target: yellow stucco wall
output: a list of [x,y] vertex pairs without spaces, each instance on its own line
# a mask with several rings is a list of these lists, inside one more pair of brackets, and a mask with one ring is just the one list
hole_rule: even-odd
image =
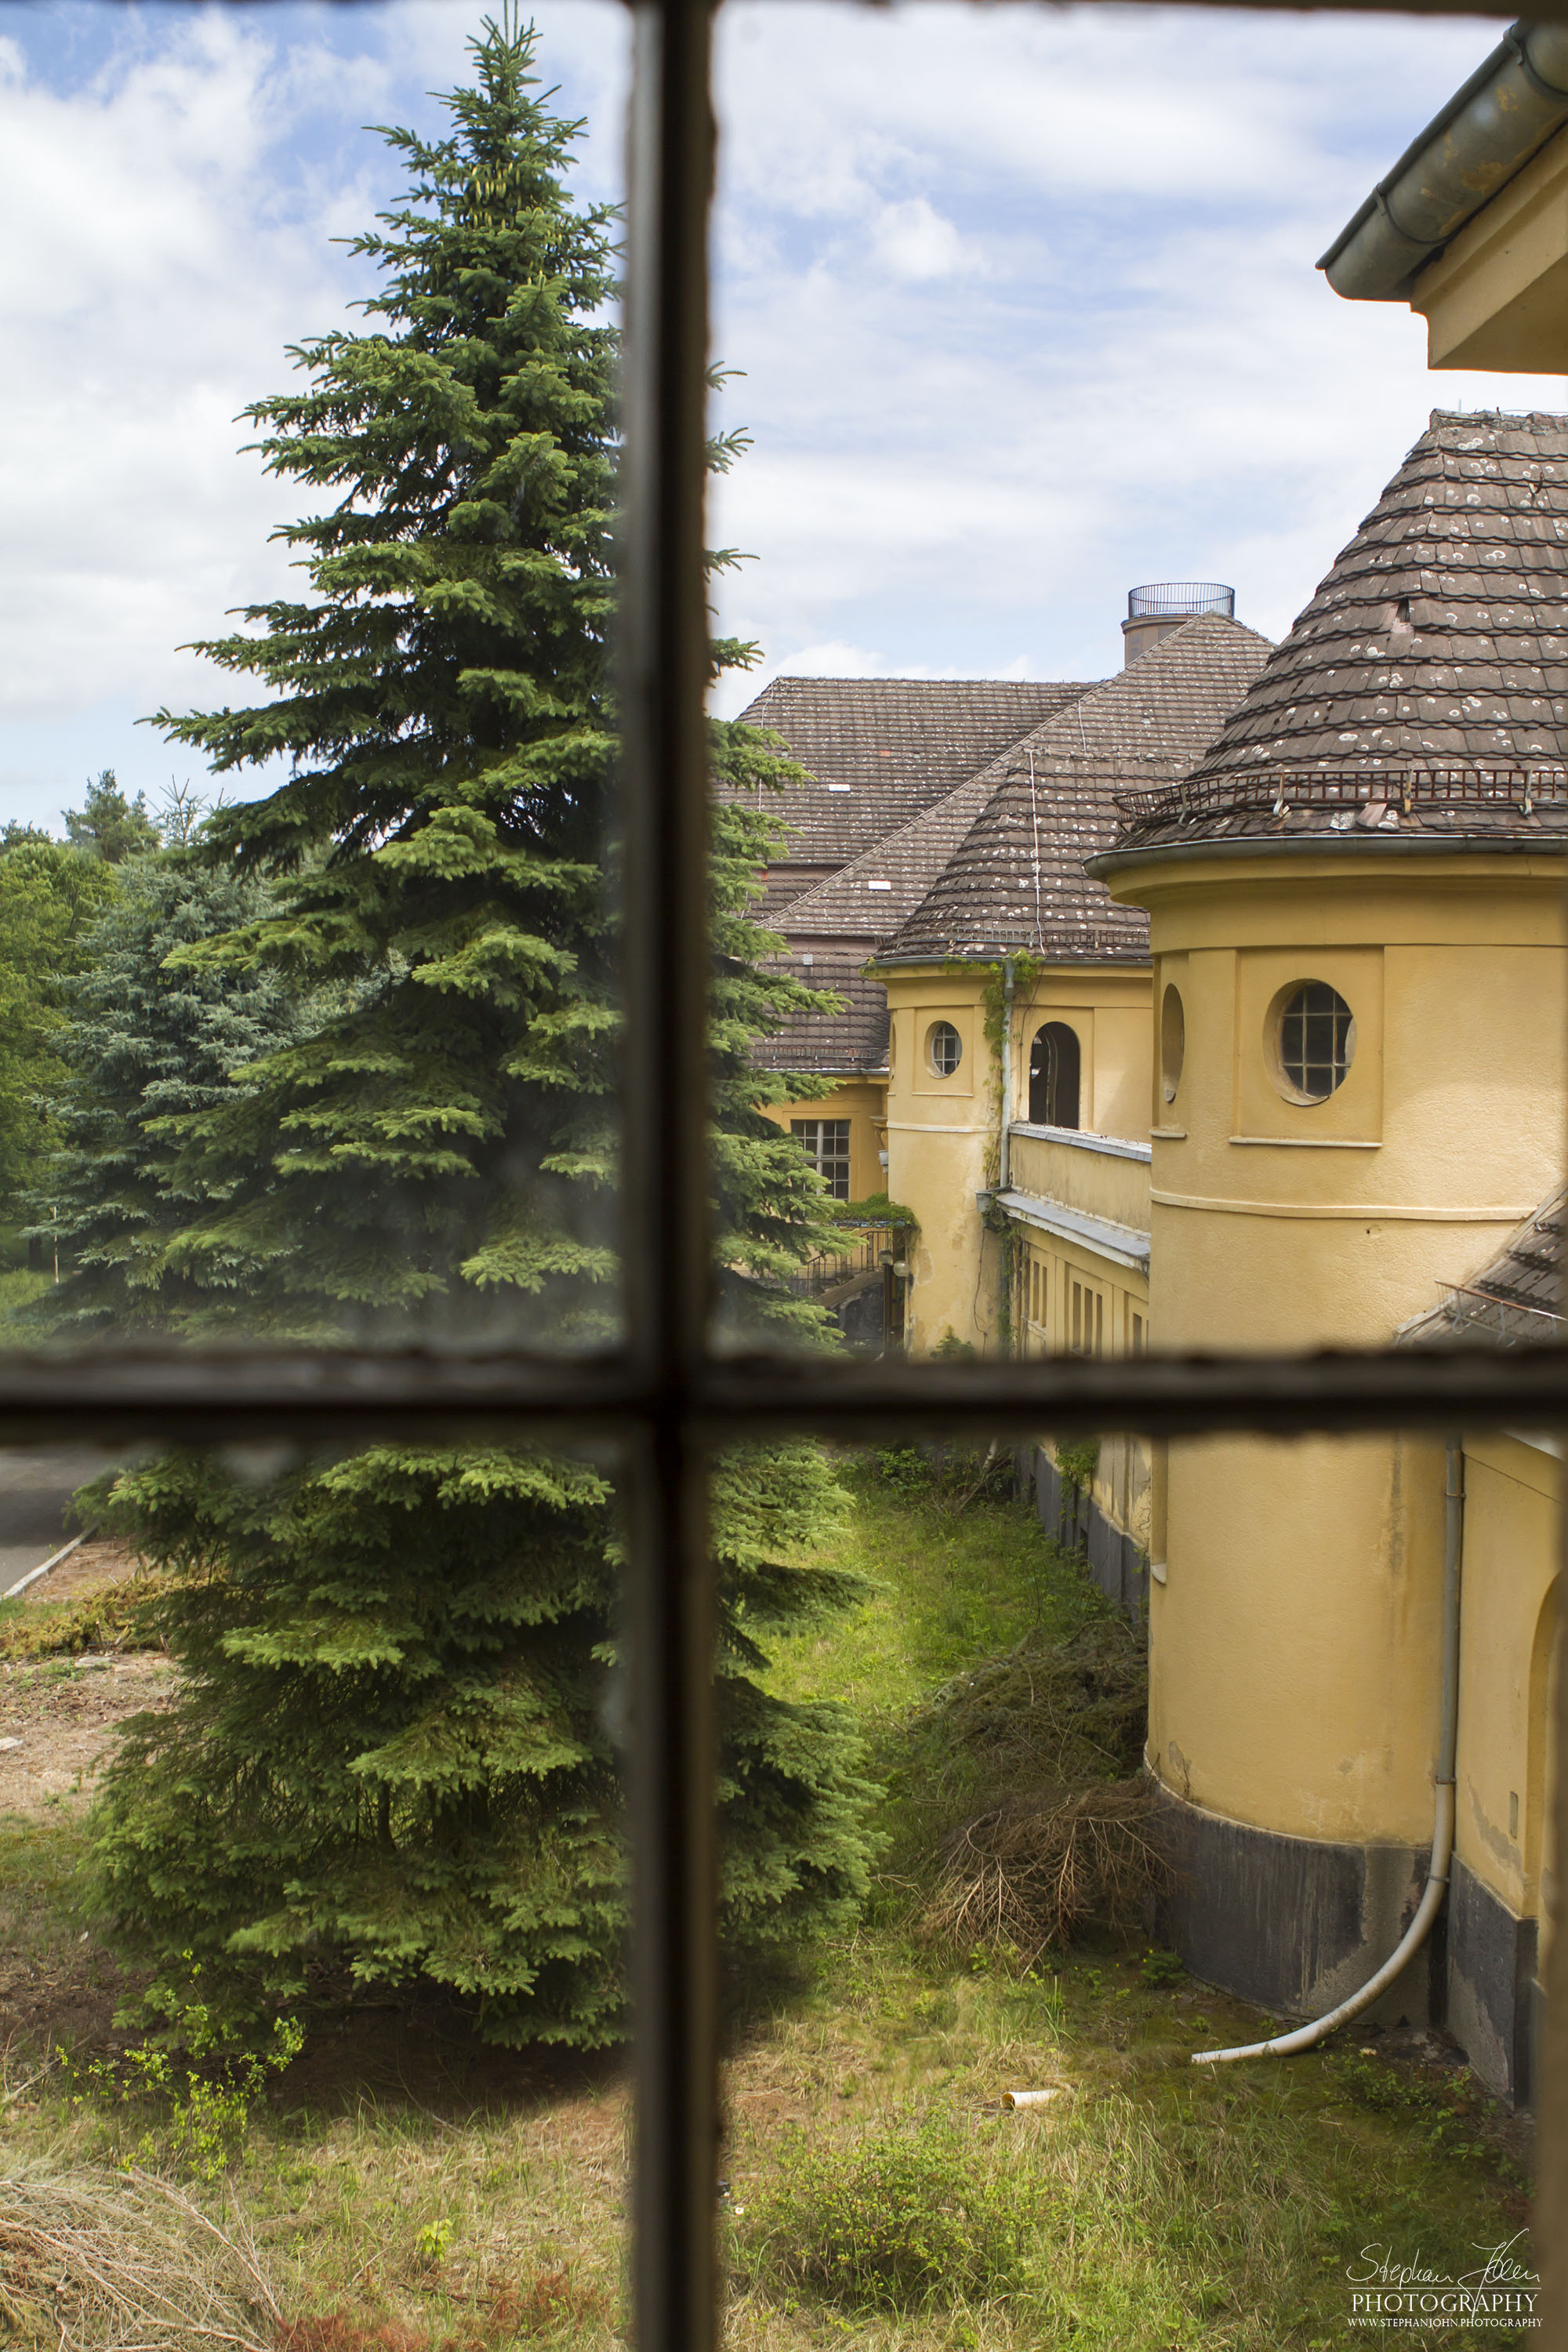
[[1480,369],[1530,373],[1560,373],[1568,368],[1568,131],[1562,131],[1483,207],[1416,279],[1410,306],[1428,321],[1428,365],[1433,369]]
[[839,1081],[819,1097],[788,1104],[762,1106],[766,1115],[788,1130],[793,1121],[811,1118],[848,1120],[850,1130],[850,1199],[862,1200],[887,1190],[886,1173],[880,1164],[886,1107],[886,1083],[879,1078],[851,1078]]
[[1558,1524],[1563,1484],[1561,1460],[1546,1443],[1494,1433],[1466,1437],[1464,1536],[1456,1850],[1468,1867],[1518,1916],[1540,1916],[1550,1782],[1547,1690],[1558,1588]]
[[[1156,1024],[1167,985],[1180,989],[1186,1036],[1178,1082],[1153,1072],[1151,1317],[1160,1347],[1270,1349],[1387,1342],[1397,1324],[1437,1303],[1438,1285],[1478,1270],[1560,1180],[1564,1124],[1563,862],[1544,857],[1260,854],[1255,858],[1148,859],[1114,876],[1112,895],[1151,908]],[[1391,1437],[1272,1444],[1229,1438],[1172,1446],[1163,1506],[1166,1580],[1151,1591],[1151,1762],[1175,1791],[1236,1821],[1313,1838],[1422,1843],[1430,1833],[1437,1706],[1443,1530],[1441,1450],[1434,1442]],[[1323,1104],[1288,1101],[1271,1072],[1269,1024],[1283,989],[1309,979],[1337,987],[1357,1017],[1356,1051],[1347,1083]]]

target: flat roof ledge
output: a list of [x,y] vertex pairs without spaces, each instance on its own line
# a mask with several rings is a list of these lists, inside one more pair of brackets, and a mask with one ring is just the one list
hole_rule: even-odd
[[998,1204],[1016,1222],[1075,1243],[1103,1258],[1147,1276],[1150,1263],[1150,1235],[1144,1232],[1080,1212],[1038,1195],[1010,1189],[995,1195]]

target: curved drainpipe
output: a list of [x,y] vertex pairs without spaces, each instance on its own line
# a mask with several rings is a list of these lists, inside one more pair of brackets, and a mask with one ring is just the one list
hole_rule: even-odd
[[1447,103],[1371,194],[1318,264],[1337,293],[1349,299],[1397,300],[1407,299],[1417,274],[1568,120],[1568,25],[1521,21]]
[[1447,1894],[1455,1832],[1460,1591],[1464,1500],[1462,1444],[1451,1440],[1446,1449],[1446,1537],[1440,1738],[1435,1798],[1435,1817],[1428,1876],[1415,1913],[1394,1951],[1368,1981],[1325,2016],[1284,2034],[1248,2045],[1194,2053],[1193,2064],[1216,2064],[1256,2056],[1284,2056],[1313,2046],[1368,2009],[1398,1976],[1425,1940]]

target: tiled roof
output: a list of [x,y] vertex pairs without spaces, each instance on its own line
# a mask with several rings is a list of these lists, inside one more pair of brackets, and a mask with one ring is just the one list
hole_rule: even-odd
[[1177,791],[1123,801],[1121,846],[1257,834],[1401,832],[1453,837],[1514,835],[1544,842],[1568,830],[1568,778],[1563,730],[1568,719],[1568,418],[1553,415],[1456,415],[1439,411],[1223,730]]
[[1012,746],[973,782],[984,794],[973,821],[927,895],[879,950],[883,963],[935,956],[986,958],[1018,952],[1084,960],[1142,960],[1148,953],[1147,917],[1139,909],[1111,904],[1103,885],[1084,874],[1083,859],[1108,846],[1119,819],[1113,795],[1138,784],[1164,782],[1183,775],[1250,686],[1269,651],[1268,641],[1246,626],[1214,614],[1191,618],[1136,661]]
[[1546,1340],[1562,1341],[1568,1328],[1568,1302],[1564,1290],[1564,1230],[1568,1221],[1568,1187],[1555,1192],[1511,1238],[1503,1254],[1479,1273],[1445,1287],[1443,1304],[1403,1327],[1398,1338],[1405,1343],[1434,1344],[1492,1339],[1503,1345]]
[[813,781],[766,797],[766,805],[791,831],[784,864],[837,867],[923,812],[1026,731],[1085,690],[1080,684],[1056,682],[911,680],[776,677],[741,715],[745,724],[777,731]]
[[837,1013],[805,1013],[795,1016],[779,1034],[757,1039],[752,1049],[758,1065],[766,1069],[837,1074],[885,1072],[888,1060],[889,1019],[885,989],[879,983],[862,976],[863,953],[817,954],[809,969],[794,959],[777,959],[778,967],[816,988],[831,989],[847,1000],[847,1009]]
[[996,786],[989,765],[906,824],[890,833],[832,876],[796,897],[779,919],[792,940],[816,938],[865,939],[867,953],[912,914],[961,845]]

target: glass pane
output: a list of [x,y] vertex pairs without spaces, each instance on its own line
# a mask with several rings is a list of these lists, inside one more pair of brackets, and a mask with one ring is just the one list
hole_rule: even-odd
[[[713,487],[714,540],[756,557],[718,582],[719,628],[761,651],[715,686],[714,710],[767,736],[727,732],[719,785],[726,823],[776,828],[752,853],[773,949],[752,937],[761,1116],[847,1129],[847,1191],[804,1203],[752,1164],[764,1239],[807,1266],[840,1337],[875,1354],[1120,1353],[1133,1329],[1153,1349],[1384,1345],[1456,1286],[1519,1287],[1501,1265],[1563,1181],[1566,771],[1537,720],[1554,691],[1555,540],[1519,534],[1513,516],[1542,497],[1568,529],[1568,435],[1556,381],[1512,374],[1436,414],[1417,338],[1386,345],[1365,306],[1335,310],[1290,191],[1331,187],[1346,218],[1488,47],[1485,33],[1372,19],[815,11],[736,0],[718,23],[721,147],[717,241],[715,427],[752,436]],[[1201,184],[1205,219],[1295,331],[1247,337],[1234,412],[1267,418],[1239,467],[1233,432],[1215,429],[1214,361],[1235,278],[1194,265],[1183,238]],[[1310,459],[1282,422],[1305,394],[1327,436]],[[1291,153],[1255,131],[1289,87]],[[1484,741],[1454,700],[1460,676],[1487,714]],[[1093,131],[1108,86],[1142,98]],[[1497,637],[1502,579],[1524,635]],[[850,1229],[835,1252],[811,1210]]]
[[0,2024],[8,2176],[0,2284],[24,2341],[68,2321],[70,2341],[177,2344],[221,2330],[241,2343],[507,2342],[565,2334],[595,2348],[621,2341],[629,2100],[625,2081],[627,1877],[621,1763],[626,1721],[616,1465],[524,1445],[447,1442],[305,1454],[271,1445],[104,1461],[78,1448],[1,1453],[0,1767]]
[[[1520,2164],[1539,2005],[1561,1481],[1560,1448],[1520,1434],[1473,1435],[1451,1456],[1433,1439],[1381,1433],[1339,1442],[1047,1440],[1034,1447],[910,1444],[817,1458],[817,1483],[766,1470],[774,1500],[810,1504],[795,1528],[776,1509],[750,1560],[772,1559],[771,1588],[721,1651],[729,2037],[722,2166],[731,2342],[761,2347],[853,2336],[913,2347],[1079,2342],[1153,2351],[1230,2327],[1238,2345],[1339,2339],[1356,2320],[1408,2315],[1413,2264],[1479,2297],[1451,2326],[1457,2340],[1507,2339],[1537,2302]],[[1350,2001],[1400,1949],[1399,1970],[1330,2036],[1291,2052],[1256,2048]],[[718,1527],[749,1480],[748,1534],[763,1530],[755,1457],[720,1473]],[[764,1789],[774,1838],[771,1950],[758,1937]]]
[[[8,1344],[118,1338],[598,1348],[618,1329],[614,577],[622,165],[629,26],[607,0],[486,32],[447,10],[279,8],[253,20],[44,8],[15,26],[12,168],[19,175],[5,366],[40,551],[38,593],[13,615],[13,685],[0,724],[6,831],[0,847],[0,1237]],[[90,148],[105,236],[79,237],[68,188]]]

